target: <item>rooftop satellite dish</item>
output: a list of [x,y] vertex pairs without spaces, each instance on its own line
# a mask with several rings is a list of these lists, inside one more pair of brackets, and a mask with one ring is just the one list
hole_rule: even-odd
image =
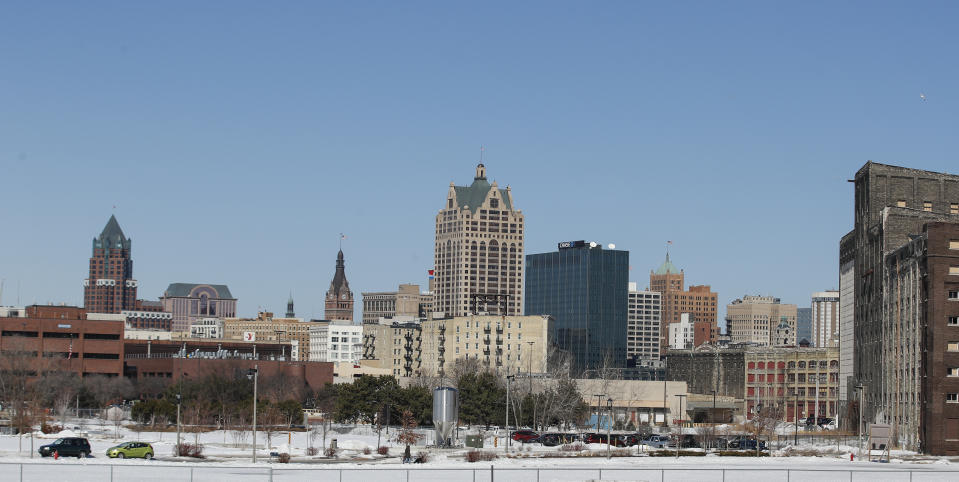
[[594,242],[591,242],[589,243],[591,248],[594,248],[598,246],[598,244]]
[[615,249],[615,244],[611,243],[609,244],[608,245],[608,249],[612,250]]

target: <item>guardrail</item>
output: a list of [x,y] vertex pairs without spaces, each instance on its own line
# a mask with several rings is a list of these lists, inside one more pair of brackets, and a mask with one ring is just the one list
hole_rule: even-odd
[[303,480],[349,482],[353,481],[448,482],[476,482],[617,480],[627,477],[634,479],[641,475],[643,480],[664,482],[689,480],[720,481],[758,480],[762,481],[841,480],[857,481],[896,480],[915,482],[949,481],[959,479],[959,470],[927,469],[869,468],[714,468],[638,466],[630,467],[496,467],[492,465],[475,467],[421,467],[417,468],[374,466],[359,468],[338,468],[328,465],[301,467],[297,464],[283,465],[240,466],[210,463],[193,465],[153,463],[139,464],[93,464],[82,462],[59,461],[32,463],[0,462],[0,469],[5,475],[4,480],[17,480],[24,482],[55,480],[98,480],[116,482],[128,480],[147,481],[227,481],[248,480],[285,482]]

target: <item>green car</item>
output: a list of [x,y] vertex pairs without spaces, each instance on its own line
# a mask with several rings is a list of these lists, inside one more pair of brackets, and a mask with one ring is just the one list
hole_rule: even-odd
[[154,455],[153,447],[149,443],[141,442],[127,442],[110,448],[106,451],[106,455],[111,458],[139,458],[152,459]]

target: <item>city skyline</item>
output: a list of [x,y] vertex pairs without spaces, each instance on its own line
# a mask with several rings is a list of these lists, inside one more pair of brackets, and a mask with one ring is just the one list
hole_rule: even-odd
[[[55,302],[81,305],[89,241],[113,213],[133,241],[139,298],[157,299],[168,283],[198,280],[229,284],[246,316],[260,307],[281,314],[292,289],[300,316],[320,318],[340,231],[348,236],[343,247],[354,292],[390,290],[400,283],[427,285],[426,270],[431,268],[435,214],[450,181],[462,183],[482,156],[495,180],[510,183],[527,220],[526,254],[549,252],[560,241],[587,239],[631,251],[630,280],[645,288],[645,275],[662,261],[665,242],[672,239],[672,260],[690,275],[686,284],[710,284],[721,308],[744,294],[765,294],[805,307],[811,292],[838,287],[836,239],[848,231],[853,206],[851,177],[868,160],[941,172],[954,171],[956,99],[951,84],[959,67],[946,60],[959,35],[951,25],[957,5],[928,6],[923,22],[905,21],[916,14],[911,6],[845,4],[822,9],[758,4],[742,9],[718,5],[617,5],[606,8],[515,5],[508,10],[441,6],[303,6],[265,16],[239,2],[229,11],[200,5],[184,10],[151,5],[105,9],[67,4],[3,6],[12,22],[0,35],[11,48],[0,55],[14,74],[1,81],[0,164],[6,183],[0,195],[4,223],[16,234],[0,239],[0,278],[6,279],[2,304],[16,304],[19,281],[21,304]],[[386,205],[403,214],[380,215]]]

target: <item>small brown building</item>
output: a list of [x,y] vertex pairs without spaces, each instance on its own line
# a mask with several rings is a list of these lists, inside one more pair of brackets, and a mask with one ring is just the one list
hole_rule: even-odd
[[35,305],[26,307],[26,317],[0,317],[0,328],[2,332],[0,339],[0,355],[25,355],[37,358],[37,370],[61,370],[74,372],[82,376],[91,375],[120,376],[123,372],[123,321],[88,320],[86,310],[76,307]]

